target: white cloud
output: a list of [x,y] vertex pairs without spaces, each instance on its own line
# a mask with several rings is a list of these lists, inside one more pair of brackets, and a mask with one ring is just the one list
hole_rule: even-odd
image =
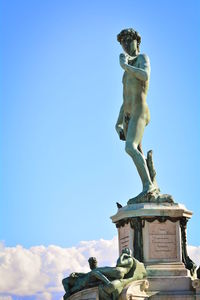
[[[28,297],[34,295],[34,299],[39,300],[47,300],[60,299],[64,292],[61,282],[63,278],[68,276],[72,271],[81,272],[89,272],[88,262],[87,261],[90,256],[94,256],[97,258],[99,266],[111,265],[111,266],[115,265],[118,254],[118,246],[117,237],[115,237],[111,240],[105,240],[103,239],[91,241],[81,241],[77,247],[65,248],[53,245],[47,247],[41,246],[36,246],[26,249],[21,246],[11,247],[6,247],[2,244],[0,247],[0,292],[1,290],[0,299],[1,300],[29,299]],[[191,259],[198,265],[200,265],[200,247],[188,246],[188,252]]]
[[195,246],[188,246],[188,253],[190,258],[194,261],[197,266],[199,266],[200,264],[200,245],[199,247]]
[[44,293],[38,294],[36,294],[35,299],[36,300],[52,300],[52,296],[51,293],[45,292]]

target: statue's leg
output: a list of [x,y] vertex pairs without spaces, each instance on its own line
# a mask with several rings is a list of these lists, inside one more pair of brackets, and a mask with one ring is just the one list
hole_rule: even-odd
[[99,299],[102,300],[111,300],[111,295],[105,292],[104,289],[104,285],[100,284],[98,287],[99,291]]
[[111,284],[105,285],[107,284],[101,285],[101,291],[105,293],[107,294],[105,295],[110,295],[110,299],[114,300],[118,300],[119,299],[119,295],[123,289],[124,284],[120,281],[122,280],[115,280],[110,283]]
[[119,279],[123,279],[125,274],[124,269],[125,268],[119,267],[103,267],[101,268],[102,267],[95,269],[92,273],[98,269],[99,272],[105,276],[110,280]]
[[63,286],[65,291],[68,297],[70,295],[69,282],[69,278],[67,277],[68,278],[64,278],[62,281]]
[[111,283],[110,282],[106,276],[99,271],[95,269],[92,271],[91,272],[91,276],[95,277],[95,278],[100,280],[104,283],[107,284]]
[[126,133],[126,144],[125,149],[127,153],[131,156],[135,164],[142,182],[143,186],[143,192],[147,192],[153,190],[154,186],[151,180],[149,172],[144,155],[138,150],[138,146],[140,145],[143,135],[145,126],[146,126],[146,120],[143,118],[138,118],[138,119],[131,117],[129,121],[128,128],[128,129]]
[[138,148],[138,150],[142,153],[140,154],[145,155],[143,153],[142,146],[141,142],[140,142],[137,148]]

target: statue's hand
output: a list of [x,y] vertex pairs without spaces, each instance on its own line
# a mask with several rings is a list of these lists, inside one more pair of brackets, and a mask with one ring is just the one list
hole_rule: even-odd
[[126,140],[124,132],[122,128],[116,125],[116,130],[119,136],[120,140],[126,141],[124,140]]
[[121,129],[119,133],[120,140],[126,141],[124,140],[126,140],[125,135],[123,130]]
[[120,65],[123,69],[127,63],[127,61],[126,57],[124,53],[121,53],[119,57],[119,58]]

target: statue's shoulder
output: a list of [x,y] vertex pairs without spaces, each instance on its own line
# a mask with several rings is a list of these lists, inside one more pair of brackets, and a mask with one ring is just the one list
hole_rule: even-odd
[[139,67],[146,70],[150,70],[150,62],[149,57],[145,54],[139,54],[137,57],[137,62]]
[[142,61],[145,62],[149,63],[150,61],[148,55],[144,54],[145,53],[140,53],[139,55],[138,53],[137,60],[138,60],[142,62]]

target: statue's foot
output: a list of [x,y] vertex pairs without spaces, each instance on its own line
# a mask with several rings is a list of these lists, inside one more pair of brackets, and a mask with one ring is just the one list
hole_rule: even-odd
[[130,204],[147,203],[174,203],[172,196],[167,194],[162,194],[160,193],[160,189],[154,187],[146,191],[141,192],[138,196],[135,197],[130,199],[127,204],[129,205]]
[[158,199],[157,197],[157,202],[160,203],[174,203],[173,197],[171,195],[167,194],[159,194]]
[[67,300],[70,295],[69,293],[65,293],[64,297],[63,295],[63,300]]
[[139,203],[150,202],[147,200],[151,198],[153,194],[158,194],[159,192],[159,190],[153,186],[151,186],[143,190],[140,194],[135,197],[130,199],[127,204],[135,204]]
[[129,205],[130,204],[135,204],[140,203],[140,200],[144,197],[145,193],[143,192],[140,193],[140,194],[135,197],[132,198],[128,200],[127,204]]
[[155,186],[152,184],[150,185],[149,185],[143,188],[143,189],[142,193],[141,192],[138,196],[141,194],[145,194],[154,193],[159,193],[160,192],[159,188]]

